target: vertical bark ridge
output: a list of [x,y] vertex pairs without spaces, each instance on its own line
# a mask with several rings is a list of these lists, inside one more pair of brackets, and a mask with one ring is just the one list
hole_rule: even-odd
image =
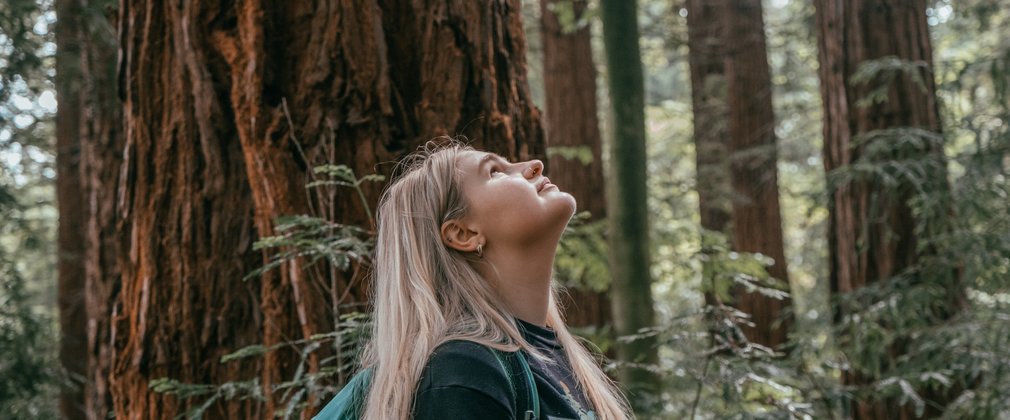
[[[220,82],[211,69],[220,62],[200,54],[207,48],[195,28],[204,27],[192,5],[181,7],[159,3],[134,4],[124,1],[120,7],[124,45],[123,77],[125,148],[119,204],[121,295],[114,312],[112,336],[114,348],[111,388],[115,413],[124,418],[168,418],[202,401],[196,398],[180,401],[173,396],[149,391],[149,381],[166,377],[189,383],[216,383],[245,379],[241,373],[258,369],[254,360],[221,365],[220,356],[259,341],[260,316],[250,291],[258,282],[242,282],[243,276],[256,267],[257,259],[251,245],[255,237],[244,164],[232,129],[213,123],[222,120],[225,113],[220,92],[210,84]],[[208,411],[207,416],[258,417],[262,414],[253,401],[220,402]]]

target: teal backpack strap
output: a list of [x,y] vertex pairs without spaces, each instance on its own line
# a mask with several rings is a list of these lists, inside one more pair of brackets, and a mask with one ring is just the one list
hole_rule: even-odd
[[533,408],[532,413],[526,411],[524,420],[538,420],[540,417],[539,396],[530,367],[522,351],[517,351],[515,353],[523,369],[529,391],[530,398]]
[[353,376],[349,382],[345,385],[337,395],[333,397],[330,401],[312,420],[356,420],[360,419],[363,412],[363,407],[372,378],[373,368],[371,367],[362,370]]
[[[517,405],[517,409],[516,418],[523,420],[538,420],[540,416],[539,397],[531,370],[527,361],[522,351],[518,351],[510,353],[491,348],[492,352],[505,372],[514,396],[516,397]],[[520,392],[518,391],[517,384],[513,382],[512,376],[523,376],[523,384],[526,389],[526,404],[521,404],[519,401]],[[517,366],[521,372],[516,372]]]

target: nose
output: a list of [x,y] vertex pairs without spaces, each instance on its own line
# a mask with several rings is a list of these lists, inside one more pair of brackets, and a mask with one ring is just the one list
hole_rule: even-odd
[[543,162],[537,159],[531,160],[530,168],[524,172],[531,173],[530,178],[535,177],[543,172],[543,168],[544,166]]

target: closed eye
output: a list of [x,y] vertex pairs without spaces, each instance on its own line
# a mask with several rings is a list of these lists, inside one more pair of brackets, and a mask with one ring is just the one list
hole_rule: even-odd
[[501,168],[496,164],[497,165],[492,166],[489,172],[489,175],[493,176],[496,172],[503,172],[499,169]]

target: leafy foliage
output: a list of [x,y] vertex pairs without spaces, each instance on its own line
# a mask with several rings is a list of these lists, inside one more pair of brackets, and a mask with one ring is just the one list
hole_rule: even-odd
[[589,221],[591,216],[587,210],[575,215],[569,223],[559,243],[555,259],[555,274],[564,286],[596,291],[605,291],[610,284],[609,269],[607,262],[607,244],[604,232],[606,225],[606,220]]
[[15,263],[0,251],[0,354],[4,354],[0,361],[0,418],[52,418],[56,416],[55,405],[46,402],[56,393],[56,385],[60,376],[55,359],[52,320],[31,303],[29,295],[25,289],[25,280],[15,267]]
[[247,275],[246,279],[261,275],[265,272],[277,268],[287,261],[298,258],[304,258],[308,267],[324,259],[339,270],[346,270],[351,262],[366,259],[374,246],[374,239],[369,236],[367,231],[356,226],[339,224],[318,217],[299,215],[278,217],[275,221],[275,229],[279,235],[262,238],[255,243],[254,249],[275,249],[279,251],[272,254],[268,263]]
[[0,418],[55,418],[59,416],[56,404],[59,387],[66,375],[58,368],[55,311],[51,303],[55,288],[55,264],[54,253],[56,216],[53,201],[53,158],[51,143],[55,98],[51,80],[54,73],[55,46],[50,28],[54,19],[51,1],[11,0],[0,4],[0,355]]

